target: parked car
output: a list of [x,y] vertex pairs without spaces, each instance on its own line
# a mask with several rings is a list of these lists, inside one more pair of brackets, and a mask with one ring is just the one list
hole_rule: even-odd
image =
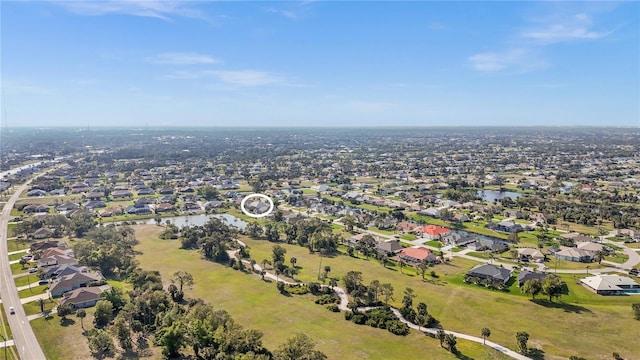
[[637,275],[639,274],[639,270],[634,268],[634,269],[629,270],[628,274],[629,273],[631,275]]
[[31,273],[35,273],[37,272],[37,268],[31,267],[33,268],[29,268],[28,272]]
[[43,285],[48,284],[48,280],[43,280],[45,279],[41,280],[37,283],[40,285]]
[[27,261],[32,259],[34,257],[31,255],[26,255],[22,256],[22,259],[27,260]]

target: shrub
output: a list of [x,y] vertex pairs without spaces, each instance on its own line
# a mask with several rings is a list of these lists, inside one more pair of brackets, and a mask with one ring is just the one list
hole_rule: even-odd
[[315,303],[318,304],[322,305],[335,303],[339,302],[339,297],[335,294],[331,294],[329,295],[323,295],[319,297],[315,300]]
[[345,320],[350,321],[353,317],[353,313],[351,311],[347,311],[346,313],[345,311]]
[[288,283],[285,287],[285,290],[291,294],[302,295],[309,293],[309,288],[305,285],[288,285]]
[[367,319],[366,315],[362,314],[357,314],[353,315],[352,321],[357,324],[360,325],[364,324],[367,320]]
[[333,304],[326,305],[326,308],[333,312],[339,312],[339,308],[337,304],[333,303]]
[[398,320],[390,320],[386,322],[386,324],[387,330],[392,333],[397,335],[406,336],[409,332],[409,327],[405,324]]

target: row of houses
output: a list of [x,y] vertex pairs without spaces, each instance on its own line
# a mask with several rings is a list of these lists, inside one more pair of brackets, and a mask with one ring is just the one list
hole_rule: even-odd
[[63,297],[60,301],[60,305],[70,304],[75,308],[81,308],[93,306],[100,298],[100,294],[104,291],[109,289],[104,277],[98,272],[92,271],[85,266],[80,266],[74,256],[73,251],[64,242],[52,241],[44,241],[32,244],[30,248],[30,253],[35,255],[38,260],[34,260],[39,268],[43,278],[50,281],[49,290],[52,297]]

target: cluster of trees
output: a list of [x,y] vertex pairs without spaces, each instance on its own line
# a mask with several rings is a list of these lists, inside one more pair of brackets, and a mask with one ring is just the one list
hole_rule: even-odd
[[633,303],[632,305],[632,309],[634,313],[634,316],[636,320],[640,320],[640,303]]
[[[163,289],[160,274],[156,271],[146,271],[137,269],[129,275],[128,280],[134,288],[126,295],[117,287],[103,293],[95,309],[94,326],[87,334],[90,349],[95,356],[101,356],[113,353],[116,348],[113,340],[114,336],[120,348],[126,351],[140,350],[146,347],[147,338],[152,336],[154,344],[161,347],[164,358],[173,358],[180,357],[183,350],[189,346],[196,357],[203,359],[227,359],[238,358],[291,360],[304,358],[315,360],[327,359],[325,355],[316,349],[313,341],[305,334],[298,334],[289,339],[273,352],[263,346],[261,331],[243,329],[225,310],[217,310],[200,299],[184,299],[183,294],[183,286],[190,286],[194,283],[191,274],[181,271],[176,272],[167,291]],[[87,315],[83,310],[78,310],[77,315],[81,320]]]
[[606,201],[602,201],[597,199],[586,199],[577,201],[567,198],[554,198],[550,199],[545,197],[527,196],[519,197],[515,202],[520,209],[529,208],[537,208],[547,216],[547,221],[549,221],[549,217],[575,223],[592,226],[602,224],[603,221],[612,221],[615,228],[627,228],[640,225],[640,209],[632,205],[618,204]]
[[355,299],[350,303],[349,307],[370,306],[374,306],[381,305],[383,299],[386,306],[390,300],[393,300],[394,290],[393,286],[389,283],[382,284],[377,280],[372,280],[368,287],[362,283],[362,273],[358,271],[350,271],[344,275],[342,280],[344,281],[346,291]]
[[554,298],[558,298],[569,291],[566,284],[561,278],[554,274],[548,274],[542,281],[539,279],[532,279],[528,280],[523,284],[521,289],[522,293],[529,295],[535,300],[536,295],[541,293],[545,295],[549,296],[549,301],[552,302]]
[[408,326],[397,318],[390,308],[386,307],[370,310],[364,313],[359,313],[355,308],[350,312],[345,312],[345,319],[361,325],[367,325],[376,328],[385,329],[394,334],[404,336],[408,334],[410,330]]
[[450,333],[446,333],[444,330],[440,329],[436,332],[436,337],[438,338],[441,347],[444,347],[449,351],[455,354],[459,352],[456,346],[457,344],[457,337]]
[[259,223],[255,222],[248,224],[245,230],[247,234],[254,239],[264,239],[274,242],[280,241],[282,236],[284,236],[284,241],[289,244],[296,244],[303,247],[307,247],[311,252],[318,252],[331,253],[336,251],[341,239],[339,235],[332,232],[330,223],[317,218],[303,218],[294,220],[287,224],[282,222],[267,223],[263,228]]
[[211,217],[203,226],[186,226],[181,229],[179,238],[183,249],[191,249],[195,248],[199,249],[205,258],[223,263],[229,261],[229,256],[227,252],[232,246],[235,246],[235,239],[237,238],[238,232],[236,228],[225,224],[221,219]]
[[61,214],[49,215],[43,220],[40,220],[32,218],[27,219],[18,223],[14,231],[16,236],[27,236],[37,230],[44,227],[51,229],[53,232],[53,237],[58,238],[66,235],[78,237],[82,237],[90,230],[95,227],[94,214],[87,211],[82,211],[74,214],[69,218]]
[[111,224],[106,226],[94,227],[86,233],[86,236],[78,241],[73,247],[75,256],[80,264],[99,269],[104,276],[113,276],[125,277],[137,267],[134,257],[134,252],[133,247],[137,242],[133,229],[127,225],[121,226]]

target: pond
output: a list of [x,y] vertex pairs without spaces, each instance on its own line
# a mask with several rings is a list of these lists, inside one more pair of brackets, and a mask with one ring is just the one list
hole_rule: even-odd
[[[212,217],[218,218],[224,221],[227,225],[234,226],[241,230],[245,228],[247,224],[244,220],[229,214],[215,214],[211,215],[201,214],[199,215],[178,216],[172,217],[166,217],[162,218],[162,224],[166,224],[166,220],[180,228],[181,228],[187,225],[192,226],[202,226]],[[155,219],[148,219],[137,223],[152,224],[156,224]]]
[[498,201],[506,197],[508,197],[514,200],[524,195],[523,194],[509,191],[482,190],[477,192],[478,196],[483,200],[490,202]]

